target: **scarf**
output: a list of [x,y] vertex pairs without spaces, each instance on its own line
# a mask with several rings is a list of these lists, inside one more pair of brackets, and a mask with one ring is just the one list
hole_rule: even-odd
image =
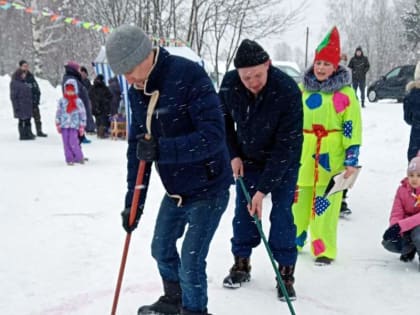
[[68,104],[66,110],[67,113],[70,113],[77,109],[77,106],[76,101],[78,97],[76,94],[70,95],[69,95],[66,93],[64,93],[64,97],[68,100]]

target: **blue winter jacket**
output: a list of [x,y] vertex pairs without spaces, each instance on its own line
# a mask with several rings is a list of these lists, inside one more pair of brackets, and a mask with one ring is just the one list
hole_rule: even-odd
[[301,93],[295,81],[275,67],[270,66],[266,85],[257,97],[251,94],[242,83],[236,69],[227,73],[223,79],[219,93],[225,115],[227,137],[227,141],[231,159],[239,156],[244,164],[244,171],[251,170],[262,172],[256,189],[266,194],[272,191],[274,187],[286,179],[287,173],[292,170],[298,171],[302,145],[302,131],[303,117]]
[[[166,49],[160,47],[156,51],[155,63],[147,80],[144,91],[131,87],[128,92],[132,114],[132,121],[129,132],[127,157],[128,161],[128,173],[127,177],[128,189],[126,196],[125,206],[130,207],[139,164],[136,154],[137,136],[146,133],[146,114],[151,92],[158,90],[160,94],[151,122],[151,133],[158,143],[158,159],[155,164],[167,193],[181,195],[184,201],[205,198],[209,198],[216,193],[229,187],[232,181],[232,173],[225,138],[224,122],[219,100],[212,83],[205,71],[196,63],[181,57],[170,55]],[[148,187],[151,169],[151,163],[147,164],[144,181],[145,188],[141,194],[140,206],[144,204]]]

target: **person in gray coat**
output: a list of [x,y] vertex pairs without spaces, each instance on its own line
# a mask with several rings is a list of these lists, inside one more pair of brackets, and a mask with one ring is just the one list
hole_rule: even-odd
[[10,97],[12,104],[13,108],[14,118],[18,118],[18,122],[19,140],[31,140],[35,139],[31,129],[31,120],[33,109],[32,90],[31,86],[26,83],[26,77],[27,73],[21,69],[17,69],[12,78],[10,85]]

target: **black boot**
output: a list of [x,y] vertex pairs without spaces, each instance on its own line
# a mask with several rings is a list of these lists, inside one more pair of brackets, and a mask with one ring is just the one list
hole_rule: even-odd
[[142,306],[138,309],[138,315],[181,315],[182,297],[182,293],[181,288],[179,282],[173,282],[163,281],[164,289],[164,295],[159,298],[156,302],[150,305]]
[[35,122],[37,135],[39,137],[47,137],[47,134],[43,133],[42,130],[42,123],[40,122]]
[[34,139],[36,138],[35,134],[32,132],[32,128],[31,121],[30,119],[26,121],[26,123],[28,130],[28,135]]
[[342,200],[340,211],[340,217],[342,218],[347,216],[351,214],[352,212],[348,205],[346,201],[347,195],[347,189],[343,191],[343,195]]
[[18,128],[19,136],[19,140],[25,140],[24,137],[24,121],[19,119],[18,122]]
[[32,133],[31,129],[31,125],[30,120],[24,120],[23,123],[23,128],[22,126],[23,133],[21,139],[22,140],[33,140],[35,139],[35,135]]
[[401,261],[406,262],[411,262],[415,257],[416,252],[416,248],[413,249],[413,250],[407,253],[401,254],[400,259]]
[[[294,271],[295,267],[296,266],[293,265],[289,266],[279,266],[279,272],[282,278],[283,283],[287,294],[289,298],[291,301],[296,300],[296,294],[295,290],[293,286],[294,282]],[[281,288],[278,283],[277,286],[278,297],[280,301],[286,301],[286,299],[285,295],[281,289]]]
[[223,286],[227,288],[238,288],[240,287],[242,282],[249,282],[250,280],[250,273],[251,269],[250,262],[250,258],[244,258],[236,256],[235,257],[235,262],[231,269],[230,270],[229,275],[225,278],[223,282]]

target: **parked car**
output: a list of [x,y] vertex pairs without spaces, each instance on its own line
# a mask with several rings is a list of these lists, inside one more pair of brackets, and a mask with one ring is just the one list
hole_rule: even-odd
[[367,95],[369,102],[375,102],[380,99],[390,98],[395,99],[399,102],[403,100],[405,93],[405,88],[408,82],[414,79],[414,75],[415,65],[405,65],[394,68],[385,75],[380,77],[380,79],[374,82],[368,87],[367,91]]
[[272,65],[278,68],[285,73],[294,79],[297,83],[301,82],[302,78],[302,74],[300,69],[298,65],[294,62],[286,61],[272,61]]

